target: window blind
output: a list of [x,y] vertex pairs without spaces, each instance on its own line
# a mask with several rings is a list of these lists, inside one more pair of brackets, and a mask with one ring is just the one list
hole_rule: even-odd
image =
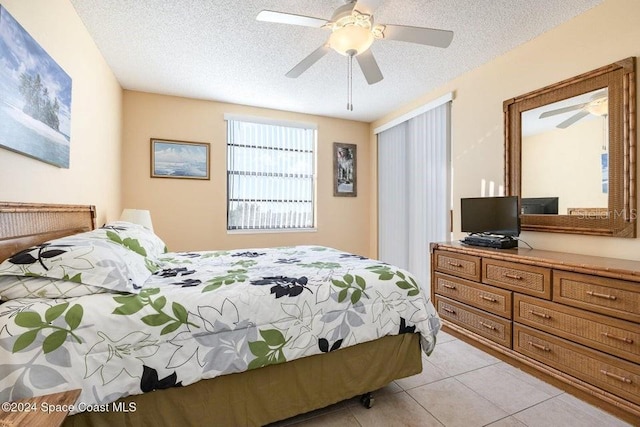
[[378,134],[378,213],[379,259],[388,263],[400,266],[414,273],[424,288],[429,292],[430,272],[429,243],[448,240],[449,212],[451,208],[450,159],[450,102],[446,102]]
[[315,156],[316,128],[273,123],[266,121],[257,122],[234,119],[227,119],[228,132],[227,151],[228,218],[227,223],[228,230],[260,230],[301,229],[314,227],[315,197]]

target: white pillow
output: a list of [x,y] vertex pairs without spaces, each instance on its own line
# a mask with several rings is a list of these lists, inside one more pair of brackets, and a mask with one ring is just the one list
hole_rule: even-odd
[[0,264],[0,276],[43,277],[69,281],[102,288],[118,292],[138,293],[144,283],[157,269],[156,257],[166,250],[165,243],[149,230],[138,225],[124,222],[116,222],[99,229],[88,232],[49,241],[37,246],[32,247],[13,255]]

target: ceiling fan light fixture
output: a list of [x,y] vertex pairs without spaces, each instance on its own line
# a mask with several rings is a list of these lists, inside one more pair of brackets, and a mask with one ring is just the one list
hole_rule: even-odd
[[345,56],[350,56],[352,51],[356,51],[355,56],[367,50],[372,44],[374,40],[374,36],[369,29],[358,25],[347,25],[335,29],[332,33],[329,39],[329,45],[337,52]]
[[345,4],[337,8],[329,20],[300,15],[266,10],[259,13],[257,20],[320,28],[331,31],[328,41],[306,57],[285,74],[288,78],[296,78],[312,66],[329,52],[333,50],[348,58],[348,97],[347,106],[348,110],[353,111],[352,96],[353,68],[353,59],[355,58],[368,84],[371,85],[380,82],[384,78],[370,47],[376,39],[384,39],[401,41],[438,47],[448,47],[453,37],[453,31],[401,25],[387,25],[375,24],[373,12],[385,0],[344,0]]
[[600,116],[604,116],[608,114],[608,98],[605,97],[591,102],[585,107],[585,110],[594,115]]

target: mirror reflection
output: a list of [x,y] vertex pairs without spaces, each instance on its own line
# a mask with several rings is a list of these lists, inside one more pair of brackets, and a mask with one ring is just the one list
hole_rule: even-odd
[[609,196],[609,171],[608,167],[609,151],[608,88],[603,88],[557,102],[522,112],[521,117],[522,140],[521,163],[521,206],[523,214],[548,214],[575,215],[588,210],[607,209]]

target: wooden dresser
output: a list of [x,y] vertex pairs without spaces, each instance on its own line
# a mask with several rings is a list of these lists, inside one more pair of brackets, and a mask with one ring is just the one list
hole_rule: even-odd
[[504,250],[471,247],[457,243],[431,244],[431,286],[432,298],[444,325],[507,356],[514,358],[640,417],[640,262],[520,248]]

